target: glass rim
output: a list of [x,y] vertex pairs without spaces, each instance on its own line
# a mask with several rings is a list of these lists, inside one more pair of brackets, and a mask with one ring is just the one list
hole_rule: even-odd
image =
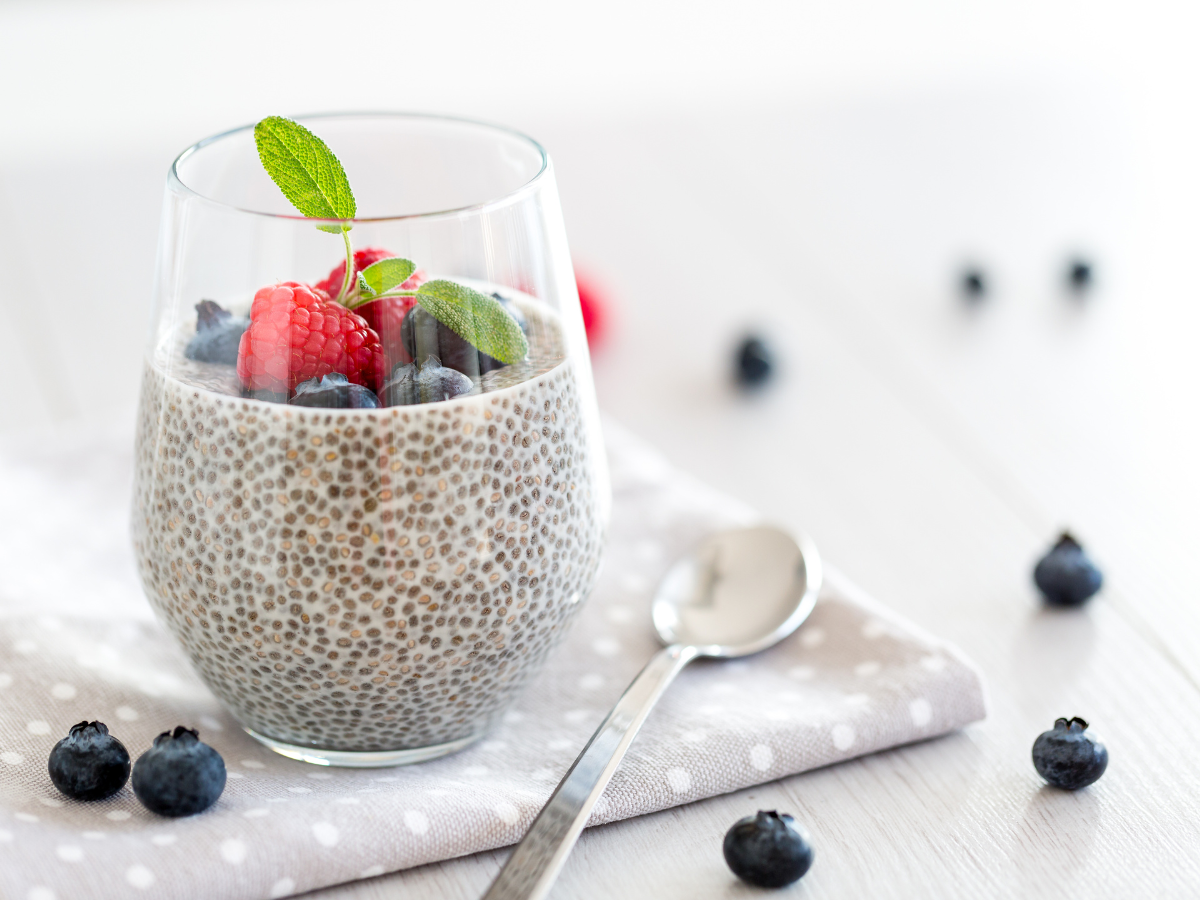
[[257,122],[238,126],[207,137],[186,148],[172,162],[168,172],[168,188],[222,209],[273,219],[299,221],[311,223],[379,223],[455,217],[475,214],[512,204],[535,190],[550,170],[549,154],[538,141],[516,129],[472,118],[438,114],[395,111],[344,111],[340,112],[308,114],[290,117],[300,123],[328,119],[369,118],[418,120],[475,126],[519,139],[531,147],[539,156],[540,166],[533,176],[513,190],[488,200],[459,207],[399,215],[330,219],[307,217],[300,213],[275,213],[247,208],[217,200],[198,191],[186,184],[179,175],[178,168],[181,163],[205,148],[231,136],[253,130]]

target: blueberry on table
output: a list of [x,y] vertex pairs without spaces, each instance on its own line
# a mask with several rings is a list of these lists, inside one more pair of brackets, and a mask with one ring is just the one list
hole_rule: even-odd
[[737,349],[735,361],[735,378],[742,387],[754,387],[767,381],[771,376],[774,366],[773,354],[763,340],[755,336],[749,336],[744,339]]
[[1069,607],[1080,606],[1100,590],[1103,582],[1103,575],[1086,554],[1077,540],[1065,531],[1058,541],[1036,565],[1034,571],[1034,581],[1045,600],[1050,606]]
[[982,270],[976,267],[972,267],[965,270],[961,275],[960,287],[963,294],[968,300],[980,300],[987,294],[987,285],[986,278]]
[[70,798],[87,801],[107,798],[121,789],[129,778],[131,766],[129,753],[120,741],[109,733],[106,725],[98,721],[90,722],[85,721],[71,727],[68,736],[57,742],[50,754],[48,762],[49,775],[56,788]]
[[350,383],[344,374],[331,373],[321,377],[308,380],[297,385],[295,395],[288,402],[292,405],[307,407],[344,409],[372,409],[380,407],[380,403],[374,392],[364,386]]
[[1091,264],[1086,260],[1078,258],[1070,261],[1067,270],[1067,283],[1070,289],[1076,293],[1081,294],[1087,291],[1093,284],[1093,270]]
[[185,349],[185,356],[192,360],[230,365],[237,365],[240,338],[250,323],[244,318],[234,318],[231,313],[212,300],[205,299],[196,304],[197,316],[197,330]]
[[1052,730],[1042,733],[1033,744],[1032,757],[1036,770],[1050,785],[1067,790],[1075,790],[1092,784],[1102,776],[1107,766],[1108,756],[1105,746],[1087,733],[1088,723],[1079,717],[1069,719],[1063,718],[1057,719]]
[[178,726],[171,732],[165,732],[156,737],[152,747],[138,758],[133,768],[132,784],[135,795],[151,811],[163,816],[176,817],[189,816],[203,811],[215,803],[223,791],[226,781],[226,769],[222,758],[216,750],[200,741],[196,730]]
[[813,849],[803,828],[796,824],[792,816],[771,811],[760,811],[754,816],[748,816],[735,823],[726,834],[723,847],[725,859],[730,868],[740,879],[756,886],[772,888],[786,886],[801,878],[811,867],[813,860]]

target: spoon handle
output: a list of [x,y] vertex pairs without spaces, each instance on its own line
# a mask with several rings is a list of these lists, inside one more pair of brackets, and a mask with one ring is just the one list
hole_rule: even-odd
[[657,653],[629,686],[580,754],[484,896],[483,900],[536,900],[546,895],[583,828],[591,811],[651,709],[678,672],[699,654],[696,647],[674,644]]

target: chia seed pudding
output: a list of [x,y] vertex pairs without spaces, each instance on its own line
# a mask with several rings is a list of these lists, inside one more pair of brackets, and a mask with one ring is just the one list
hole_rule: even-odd
[[441,402],[373,409],[311,409],[236,396],[236,377],[225,367],[187,360],[182,351],[191,333],[171,335],[145,362],[136,450],[133,538],[142,582],[156,613],[179,640],[203,680],[245,726],[270,739],[315,750],[369,752],[422,748],[470,739],[484,732],[559,640],[592,586],[602,549],[606,482],[588,437],[574,362],[565,354],[557,315],[523,294],[513,299],[529,321],[530,352],[525,361],[484,374],[469,394]]

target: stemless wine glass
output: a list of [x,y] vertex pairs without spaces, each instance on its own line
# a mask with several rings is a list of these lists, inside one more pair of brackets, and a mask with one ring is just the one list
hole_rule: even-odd
[[[249,390],[228,357],[194,351],[199,305],[225,327],[248,315],[255,294],[280,283],[342,282],[343,238],[295,212],[261,166],[251,126],[209,138],[184,151],[169,171],[161,228],[153,319],[145,361],[136,444],[133,538],[144,589],[159,618],[180,642],[200,676],[250,734],[281,754],[320,764],[378,766],[416,762],[456,751],[483,735],[558,642],[594,583],[609,513],[610,493],[584,328],[550,159],[538,143],[514,131],[469,121],[421,115],[353,114],[301,119],[341,159],[359,205],[350,233],[357,248],[413,260],[426,278],[445,278],[495,296],[522,326],[529,346],[524,360],[468,372],[470,392],[448,399],[371,409],[313,408]],[[398,318],[359,309],[378,331],[390,370],[414,361]]]

